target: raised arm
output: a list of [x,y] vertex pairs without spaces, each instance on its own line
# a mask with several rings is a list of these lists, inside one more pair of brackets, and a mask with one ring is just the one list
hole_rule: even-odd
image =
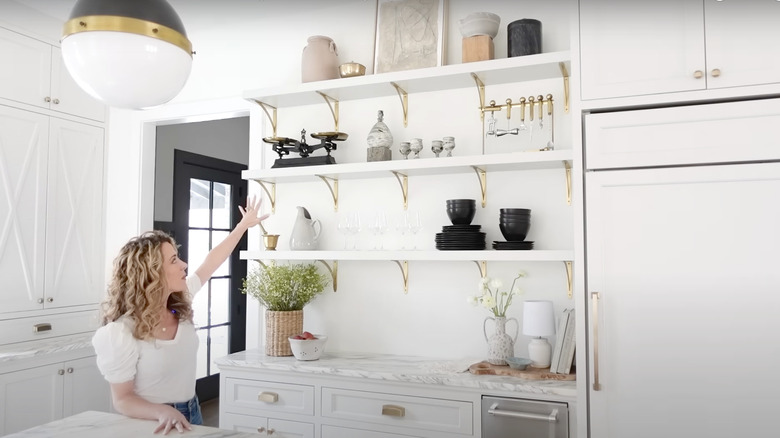
[[209,252],[201,265],[195,272],[204,285],[218,268],[230,255],[235,249],[244,233],[250,228],[258,224],[269,216],[269,214],[258,216],[261,203],[261,200],[253,198],[247,198],[247,207],[244,208],[239,205],[238,207],[242,215],[242,219],[223,241],[215,247]]

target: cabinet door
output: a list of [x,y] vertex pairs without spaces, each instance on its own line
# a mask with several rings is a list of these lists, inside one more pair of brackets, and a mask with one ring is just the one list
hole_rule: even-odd
[[257,433],[261,435],[266,435],[285,438],[314,438],[314,425],[310,423],[299,422],[275,419],[270,419],[265,417],[235,414],[231,413],[220,413],[220,428],[238,432]]
[[55,364],[0,375],[0,426],[2,426],[1,434],[10,434],[62,418],[63,375],[59,372],[64,372],[61,364]]
[[60,119],[51,118],[50,125],[48,188],[46,242],[46,276],[45,287],[47,308],[98,303],[104,290],[102,249],[103,237],[103,164],[104,140],[103,129]]
[[110,386],[101,374],[96,364],[96,358],[93,356],[68,362],[64,364],[65,373],[63,393],[63,417],[74,415],[86,411],[96,411],[109,412],[111,405],[111,399]]
[[8,30],[0,28],[0,56],[4,61],[4,68],[0,68],[0,97],[48,109],[49,105],[46,99],[50,97],[51,45]]
[[47,178],[48,117],[0,105],[0,277],[3,283],[0,299],[0,313],[41,309],[43,303],[46,200],[45,190]]
[[[701,0],[659,0],[650,2],[643,0],[580,0],[580,33],[581,91],[583,100],[705,89],[706,85],[704,77],[705,61],[703,6]],[[695,71],[703,73],[701,78],[695,78]]]
[[[780,328],[778,286],[780,282],[780,211],[775,200],[780,199],[780,163],[591,172],[586,175],[586,243],[587,289],[589,293],[589,386],[591,436],[603,438],[703,437],[770,436],[776,433],[776,389],[780,387],[780,378],[775,367],[780,359],[777,338]],[[593,387],[597,372],[601,388]]]
[[378,431],[366,430],[327,425],[323,425],[321,438],[415,438],[418,436],[403,435]]
[[51,94],[52,98],[51,109],[61,112],[75,115],[99,121],[104,121],[106,108],[104,104],[87,94],[73,79],[67,70],[62,59],[61,50],[53,46],[52,51]]
[[[755,0],[727,1],[705,0],[705,14],[707,58],[707,80],[708,88],[717,88],[774,83],[780,82],[780,57],[777,53],[780,42],[780,2],[771,0]],[[712,74],[716,69],[720,71],[717,77]]]

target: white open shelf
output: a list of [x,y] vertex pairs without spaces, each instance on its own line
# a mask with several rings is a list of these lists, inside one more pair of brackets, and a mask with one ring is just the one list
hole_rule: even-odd
[[352,251],[348,250],[286,251],[246,250],[240,252],[241,259],[250,260],[329,260],[380,261],[393,260],[416,261],[496,261],[563,262],[573,260],[574,252],[570,250],[509,250],[505,251],[489,250],[451,251],[429,250],[383,251],[378,250]]

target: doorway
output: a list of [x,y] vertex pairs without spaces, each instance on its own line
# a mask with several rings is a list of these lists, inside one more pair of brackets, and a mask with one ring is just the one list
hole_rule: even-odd
[[[244,204],[247,193],[247,181],[241,178],[241,171],[246,169],[245,165],[180,150],[174,150],[172,221],[169,230],[178,243],[181,258],[189,264],[189,273],[193,273],[201,263],[210,249],[222,241],[242,218],[237,207]],[[198,352],[196,392],[202,403],[219,396],[219,370],[213,361],[230,353],[244,350],[246,343],[246,296],[240,293],[241,281],[246,275],[246,261],[241,260],[236,249],[193,299],[194,318],[200,343]],[[237,247],[246,249],[246,234]]]

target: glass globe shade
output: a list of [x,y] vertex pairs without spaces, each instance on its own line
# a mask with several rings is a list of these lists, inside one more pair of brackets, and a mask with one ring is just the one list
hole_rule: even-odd
[[178,46],[159,39],[131,33],[107,31],[95,31],[71,34],[61,41],[62,54],[66,68],[78,85],[93,97],[110,106],[122,108],[141,109],[156,106],[167,102],[174,98],[184,86],[189,76],[192,65],[192,56]]

